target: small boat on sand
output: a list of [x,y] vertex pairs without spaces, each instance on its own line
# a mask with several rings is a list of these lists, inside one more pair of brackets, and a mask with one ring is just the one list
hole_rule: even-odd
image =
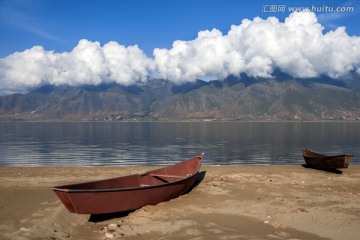
[[198,176],[204,154],[202,154],[191,159],[186,160],[177,164],[159,169],[150,171],[143,173],[102,180],[53,187],[52,189],[65,206],[71,213],[86,214],[100,214],[121,212],[133,210],[140,208],[146,205],[154,205],[177,197],[188,191],[194,184]]
[[303,156],[307,165],[308,165],[315,168],[330,169],[343,168],[348,168],[349,165],[352,159],[353,155],[347,154],[328,156],[313,152],[307,149],[303,149]]

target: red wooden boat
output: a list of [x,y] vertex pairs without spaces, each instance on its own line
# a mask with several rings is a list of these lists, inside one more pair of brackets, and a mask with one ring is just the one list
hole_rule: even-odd
[[189,190],[196,181],[204,154],[202,154],[193,158],[174,165],[140,174],[136,174],[109,179],[54,187],[52,188],[62,202],[71,213],[86,214],[99,214],[120,212],[138,209],[146,205],[154,205],[177,197]]
[[348,168],[349,165],[352,159],[353,155],[347,154],[328,156],[316,153],[311,151],[307,149],[303,149],[303,156],[307,165],[308,165],[315,168],[332,169],[339,168]]

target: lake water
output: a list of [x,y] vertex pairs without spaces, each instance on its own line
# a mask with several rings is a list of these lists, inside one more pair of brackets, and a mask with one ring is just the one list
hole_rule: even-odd
[[79,166],[162,165],[173,164],[203,152],[205,153],[204,164],[208,165],[291,164],[304,164],[301,149],[306,148],[323,153],[329,154],[350,153],[355,155],[351,164],[360,164],[360,122],[0,122],[0,166]]

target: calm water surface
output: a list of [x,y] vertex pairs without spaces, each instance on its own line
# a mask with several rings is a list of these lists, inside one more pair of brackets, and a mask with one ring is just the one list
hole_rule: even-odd
[[248,164],[304,164],[301,152],[304,147],[320,152],[329,154],[348,153],[355,154],[351,164],[360,164],[360,122],[0,122],[0,166],[83,166],[126,165],[165,165],[175,163],[203,152],[205,153],[204,164],[211,165]]

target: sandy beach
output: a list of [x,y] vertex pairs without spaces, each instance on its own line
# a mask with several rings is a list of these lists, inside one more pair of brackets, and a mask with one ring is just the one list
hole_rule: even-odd
[[360,222],[360,165],[352,165],[348,168],[336,173],[306,168],[300,165],[273,165],[269,166],[202,166],[201,171],[202,178],[190,192],[175,199],[152,206],[147,206],[129,213],[98,216],[70,214],[50,189],[55,185],[121,176],[133,173],[137,173],[158,167],[0,167],[0,239],[176,239],[340,239],[358,239]]

